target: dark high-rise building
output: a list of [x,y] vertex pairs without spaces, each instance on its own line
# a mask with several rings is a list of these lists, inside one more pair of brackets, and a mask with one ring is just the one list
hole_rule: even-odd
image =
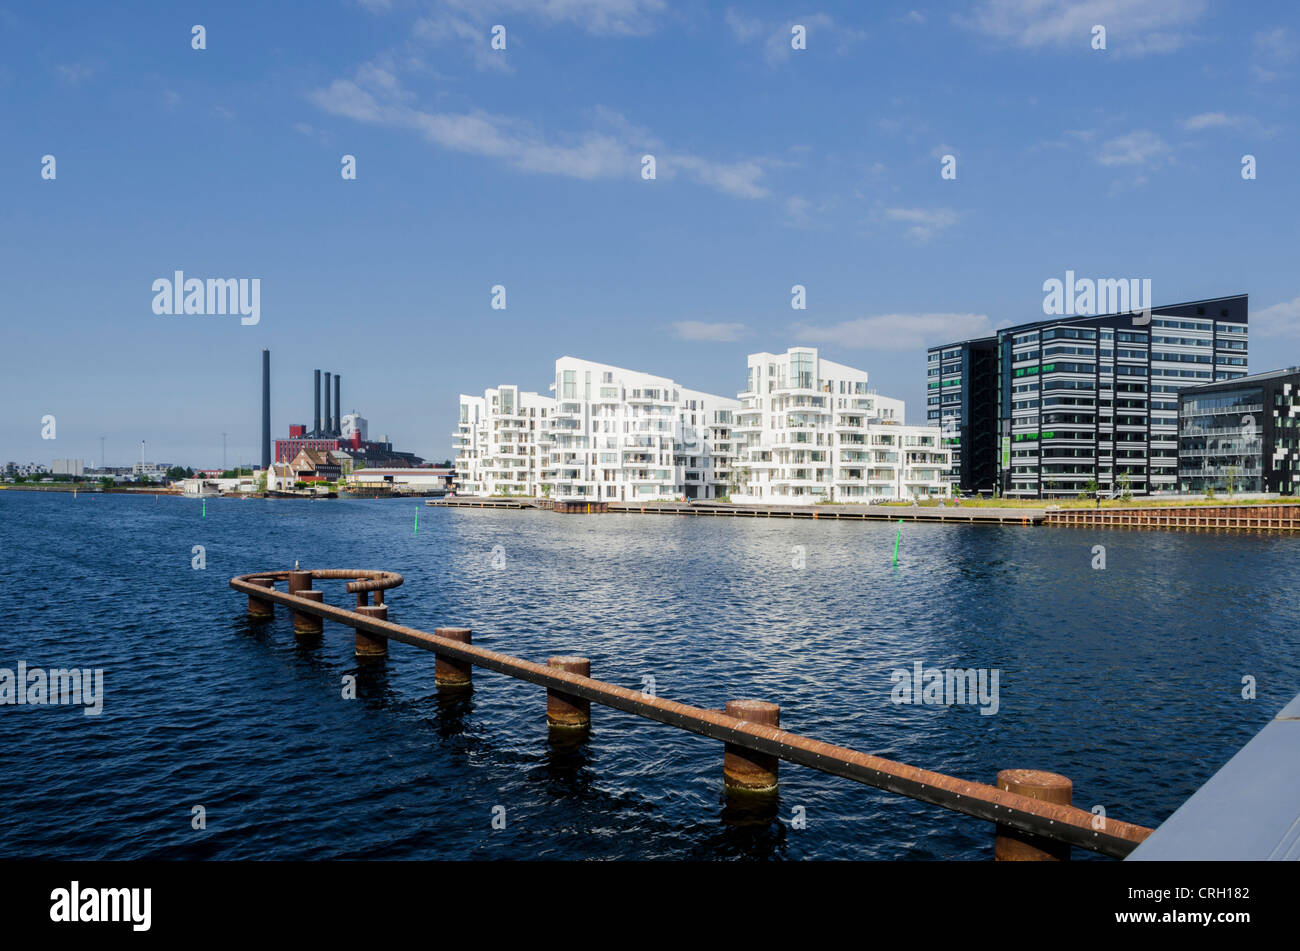
[[1178,469],[1180,489],[1185,492],[1273,492],[1289,495],[1300,494],[1300,366],[1187,388],[1179,393],[1179,428]]
[[270,354],[269,349],[264,349],[262,357],[262,435],[261,442],[262,470],[268,470],[271,463],[270,389]]
[[938,424],[956,452],[950,477],[964,492],[996,489],[1004,496],[1035,498],[1073,496],[1094,486],[1103,493],[1178,491],[1178,393],[1187,387],[1246,375],[1248,296],[1243,295],[1094,317],[1060,316],[1002,329],[992,336],[929,349],[927,364],[927,417]]
[[946,475],[947,481],[967,490],[992,493],[997,483],[995,456],[997,441],[997,344],[995,336],[931,349],[928,354],[927,375],[927,421],[941,426],[941,442],[952,450],[951,467]]

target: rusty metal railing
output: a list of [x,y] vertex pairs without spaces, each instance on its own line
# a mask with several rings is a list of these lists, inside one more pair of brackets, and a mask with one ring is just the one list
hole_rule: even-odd
[[[292,609],[296,635],[308,638],[322,633],[324,619],[355,629],[357,656],[384,655],[390,639],[433,652],[437,658],[435,681],[440,690],[463,689],[471,685],[471,667],[481,667],[547,688],[547,718],[553,729],[588,728],[592,702],[724,742],[724,781],[729,792],[743,793],[775,790],[780,759],[995,823],[997,858],[1009,860],[1044,860],[1067,857],[1071,846],[1123,858],[1154,830],[1094,814],[1070,805],[1071,782],[1058,774],[1032,770],[1001,770],[996,786],[969,781],[813,739],[779,728],[779,706],[754,700],[731,701],[723,711],[704,709],[593,679],[586,657],[553,657],[544,665],[473,645],[469,629],[444,626],[432,634],[388,621],[382,593],[403,583],[400,574],[372,570],[320,569],[253,573],[233,578],[229,587],[248,595],[251,617],[271,617],[276,602]],[[350,580],[346,587],[358,599],[354,611],[323,604],[323,593],[310,587],[313,580]],[[286,582],[287,592],[275,589],[276,582]],[[366,604],[370,591],[375,592],[375,605]]]

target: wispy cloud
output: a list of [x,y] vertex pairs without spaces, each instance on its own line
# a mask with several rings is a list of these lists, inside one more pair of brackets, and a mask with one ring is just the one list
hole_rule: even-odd
[[864,31],[838,24],[828,15],[819,13],[785,20],[766,20],[746,15],[729,7],[724,16],[735,40],[743,45],[761,41],[764,61],[769,65],[776,66],[789,60],[794,50],[791,44],[795,24],[803,26],[806,34],[807,50],[811,51],[817,48],[816,44],[825,44],[838,56],[867,37]]
[[1109,140],[1101,145],[1095,157],[1099,164],[1109,167],[1123,166],[1154,167],[1166,161],[1170,154],[1170,148],[1160,136],[1148,130],[1138,130]]
[[89,64],[77,62],[78,63],[61,64],[57,66],[57,73],[63,81],[71,85],[79,83],[93,76],[97,70]]
[[1250,324],[1252,333],[1271,337],[1300,337],[1300,295],[1291,300],[1272,305],[1250,314]]
[[1286,27],[1278,27],[1271,30],[1258,32],[1253,36],[1254,59],[1252,66],[1252,71],[1256,78],[1263,82],[1270,82],[1288,78],[1291,74],[1291,65],[1296,61],[1300,46]]
[[310,101],[327,113],[366,123],[414,130],[433,146],[457,152],[492,158],[521,171],[559,175],[586,180],[640,177],[641,157],[648,148],[656,156],[656,177],[670,180],[677,175],[733,197],[751,199],[766,198],[770,193],[763,181],[767,162],[753,158],[732,161],[717,161],[663,147],[662,143],[610,110],[597,110],[597,117],[605,127],[558,138],[548,136],[525,120],[478,110],[462,113],[429,111],[419,108],[391,71],[368,63],[350,80],[338,80],[309,94]]
[[1207,0],[982,0],[971,13],[953,17],[959,24],[997,40],[1028,49],[1074,47],[1089,52],[1093,25],[1106,27],[1108,50],[1123,55],[1141,56],[1150,53],[1169,53],[1186,45],[1193,37],[1184,30],[1203,16],[1207,7]]
[[722,342],[736,342],[747,332],[747,328],[743,323],[725,322],[678,321],[672,325],[677,337],[684,340],[693,341]]
[[1243,121],[1242,117],[1230,116],[1222,112],[1208,112],[1191,116],[1181,121],[1181,127],[1188,131],[1199,131],[1209,129],[1230,127],[1238,125]]
[[920,242],[925,242],[941,234],[957,223],[960,216],[956,211],[946,208],[932,209],[896,207],[885,209],[883,213],[889,220],[903,223],[908,226],[905,233],[908,238]]
[[827,325],[797,323],[793,328],[799,342],[833,344],[846,348],[897,351],[917,351],[939,343],[989,335],[994,330],[988,315],[971,313],[929,313],[899,314],[895,313],[864,317]]

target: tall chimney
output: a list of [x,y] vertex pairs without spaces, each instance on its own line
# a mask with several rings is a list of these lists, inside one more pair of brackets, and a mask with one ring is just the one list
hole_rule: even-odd
[[315,401],[313,433],[319,432],[321,425],[321,371],[318,369],[314,371],[315,375]]
[[335,415],[333,423],[333,432],[335,436],[341,435],[341,410],[340,387],[340,375],[334,374],[334,393]]
[[271,458],[270,393],[270,349],[264,349],[262,356],[262,465],[263,471],[270,470]]
[[326,371],[325,376],[324,399],[324,429],[318,434],[323,435],[327,434],[331,426],[331,405],[329,379],[330,374]]

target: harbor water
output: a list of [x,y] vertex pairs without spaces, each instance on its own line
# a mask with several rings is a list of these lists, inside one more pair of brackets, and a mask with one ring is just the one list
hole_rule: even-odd
[[[1173,811],[1300,690],[1300,609],[1293,594],[1300,537],[1269,535],[918,524],[891,523],[663,517],[446,509],[398,500],[243,500],[0,491],[0,585],[7,594],[0,667],[103,669],[102,713],[89,717],[77,705],[0,705],[0,858],[115,859],[990,859],[994,830],[986,823],[810,770],[783,764],[776,818],[752,822],[722,801],[722,744],[596,705],[589,741],[575,749],[549,742],[543,689],[479,669],[469,696],[438,696],[432,655],[397,643],[378,665],[354,659],[352,631],[329,623],[319,647],[298,646],[285,608],[269,623],[252,623],[231,576],[293,567],[391,569],[406,578],[387,598],[391,620],[425,630],[448,625],[472,627],[475,643],[531,660],[569,653],[590,657],[594,677],[706,708],[744,697],[778,702],[787,730],[983,783],[1010,767],[1054,770],[1073,779],[1075,805],[1153,827]],[[986,704],[898,703],[893,672],[921,667],[997,671],[996,713]],[[331,604],[350,605],[341,583],[317,582]],[[346,677],[356,677],[356,699],[345,698]]]

